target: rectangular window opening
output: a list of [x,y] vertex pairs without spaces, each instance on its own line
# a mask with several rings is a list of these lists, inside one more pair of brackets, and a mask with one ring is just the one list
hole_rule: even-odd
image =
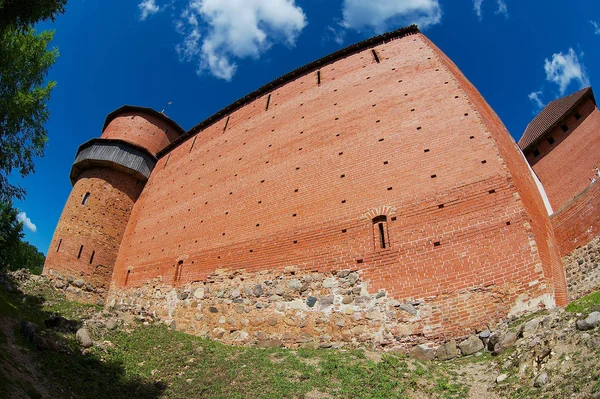
[[169,154],[165,162],[164,168],[166,168],[167,165],[169,161],[171,154]]
[[92,264],[95,254],[95,250],[94,252],[93,250],[90,258],[89,264]]
[[540,155],[540,151],[536,148],[537,149],[533,149],[532,153],[534,157],[538,157]]
[[441,244],[441,242],[437,241],[439,242],[434,242],[433,245],[434,243],[434,247],[440,246]]
[[83,249],[84,246],[82,245],[81,244],[77,258],[80,259]]
[[375,49],[372,49],[372,53],[373,57],[377,64],[378,63],[379,65],[380,61],[380,60],[377,53]]
[[189,153],[190,152],[191,152],[195,144],[197,137],[198,136],[195,136],[190,147]]
[[386,247],[385,233],[384,229],[384,225],[383,223],[379,223],[378,226],[380,237],[380,242],[381,248],[385,249]]
[[125,286],[127,285],[130,273],[130,270],[127,270],[127,271],[124,284]]
[[226,122],[223,129],[223,132],[225,132],[228,126],[229,120],[230,120],[230,116],[228,116],[226,120]]
[[581,115],[577,112],[575,112],[574,115],[575,119],[577,120],[581,119]]
[[548,143],[551,145],[555,143],[555,139],[551,136],[547,138]]
[[59,252],[62,242],[62,239],[60,239],[58,245],[56,249],[56,252]]
[[321,71],[319,71],[321,70],[317,71],[317,84],[320,85],[321,83]]
[[84,196],[83,200],[82,201],[82,205],[86,205],[88,200],[90,196],[90,194],[88,191]]
[[266,102],[266,106],[265,110],[266,112],[269,108],[270,101],[271,97],[271,94],[269,94]]
[[567,132],[569,129],[567,125],[566,124],[562,124],[561,127],[561,129],[564,131],[562,132]]

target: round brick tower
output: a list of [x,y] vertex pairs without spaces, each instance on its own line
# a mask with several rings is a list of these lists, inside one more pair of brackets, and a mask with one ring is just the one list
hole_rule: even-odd
[[175,141],[184,133],[183,129],[163,114],[147,108],[124,106],[107,116],[101,137],[87,142],[79,147],[70,175],[73,188],[62,213],[49,248],[43,272],[60,280],[60,284],[70,284],[74,286],[70,291],[83,299],[93,299],[97,294],[102,297],[109,285],[121,241],[132,209],[157,161],[157,153]]

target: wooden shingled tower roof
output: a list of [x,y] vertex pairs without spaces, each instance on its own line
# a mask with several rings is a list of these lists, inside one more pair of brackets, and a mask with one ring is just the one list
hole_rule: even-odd
[[570,113],[579,105],[579,103],[589,95],[595,103],[595,99],[591,87],[588,87],[569,95],[550,102],[531,122],[530,122],[518,143],[519,146],[523,151],[536,142],[541,138],[549,131],[557,125]]

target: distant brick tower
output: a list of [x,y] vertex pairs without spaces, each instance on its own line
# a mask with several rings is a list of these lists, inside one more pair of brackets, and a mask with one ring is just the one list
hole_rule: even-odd
[[156,154],[177,139],[183,133],[183,129],[163,114],[147,108],[123,106],[106,117],[101,138],[88,141],[79,147],[70,175],[73,188],[62,213],[49,249],[44,268],[44,274],[59,274],[65,278],[82,281],[87,284],[74,292],[92,299],[91,292],[103,293],[108,287],[119,248],[131,211],[157,161]]

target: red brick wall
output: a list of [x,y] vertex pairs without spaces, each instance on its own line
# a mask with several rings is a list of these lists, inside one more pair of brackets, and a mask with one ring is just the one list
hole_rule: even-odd
[[585,245],[595,237],[600,235],[600,201],[600,182],[590,185],[588,184],[587,189],[552,215],[551,220],[560,250],[563,257],[575,249]]
[[111,121],[103,132],[101,137],[109,139],[120,139],[140,146],[148,150],[154,155],[176,139],[179,135],[169,124],[159,118],[140,112],[126,112],[116,117]]
[[[101,288],[108,288],[119,246],[133,206],[144,185],[123,173],[102,168],[84,170],[75,184],[64,208],[48,251],[44,269],[44,275],[51,269],[63,274],[69,274],[77,278],[81,277]],[[84,197],[89,191],[90,195],[85,205],[81,204]],[[78,259],[81,246],[84,247]],[[90,260],[94,252],[93,261]]]
[[522,208],[523,226],[535,243],[532,243],[532,252],[537,252],[527,267],[532,268],[541,263],[543,274],[539,281],[542,286],[547,280],[552,283],[557,304],[564,307],[568,302],[564,271],[547,211],[533,177],[519,148],[508,132],[500,119],[475,88],[464,76],[459,70],[440,50],[436,48],[440,57],[444,60],[468,94],[484,125],[495,145],[495,149],[503,165],[507,169],[506,182],[512,189],[516,189],[517,201]]
[[[560,125],[556,127],[540,140],[536,147],[540,153],[539,157],[534,157],[531,150],[526,151],[526,156],[544,187],[554,211],[557,212],[571,200],[578,195],[590,185],[589,177],[594,176],[593,168],[600,165],[600,113],[592,100],[588,98],[575,110],[582,116],[578,121],[573,114],[568,116],[564,122],[570,130],[564,133]],[[550,136],[556,141],[550,145],[548,140]]]
[[[432,329],[461,332],[488,319],[505,316],[519,296],[531,298],[556,291],[560,303],[562,293],[551,284],[558,252],[550,247],[552,240],[548,219],[529,172],[504,127],[482,98],[444,56],[419,33],[375,47],[382,63],[376,63],[369,48],[321,68],[321,85],[317,85],[316,70],[273,91],[266,111],[267,95],[252,102],[183,143],[160,160],[133,211],[118,256],[113,282],[118,286],[138,286],[157,275],[178,285],[204,279],[217,268],[244,269],[249,272],[293,266],[307,270],[358,269],[373,291],[384,289],[393,297],[404,300],[451,296],[430,320]],[[387,214],[388,248],[380,248],[371,218],[378,214]],[[471,298],[466,292],[496,285],[504,289],[497,304],[490,306],[490,298]],[[174,282],[178,261],[183,261],[178,281]]]

